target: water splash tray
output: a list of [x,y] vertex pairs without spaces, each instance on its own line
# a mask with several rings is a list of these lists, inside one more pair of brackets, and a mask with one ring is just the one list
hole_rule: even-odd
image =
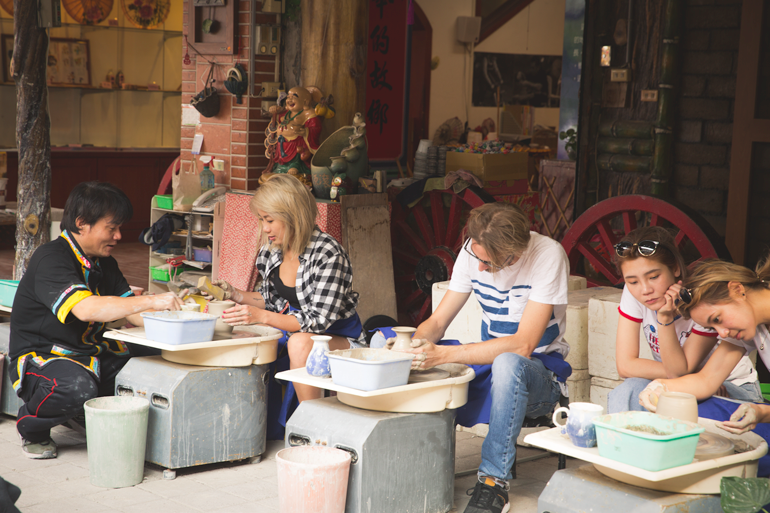
[[561,434],[559,427],[527,435],[523,441],[537,447],[593,463],[596,469],[604,475],[625,483],[645,488],[676,493],[701,494],[719,494],[720,479],[725,476],[748,477],[756,477],[758,464],[757,460],[768,453],[768,445],[762,437],[751,432],[740,435],[734,435],[719,428],[714,420],[699,418],[697,423],[708,432],[718,434],[733,441],[737,450],[743,451],[735,454],[700,461],[696,459],[692,463],[656,472],[645,470],[601,456],[597,447],[591,448],[575,447],[568,438]]
[[456,409],[466,404],[468,393],[468,383],[475,378],[475,372],[470,367],[459,364],[443,364],[435,368],[448,372],[448,377],[442,373],[435,373],[443,379],[424,380],[422,375],[404,385],[369,391],[364,391],[336,384],[329,378],[320,378],[308,375],[304,367],[277,373],[275,378],[330,390],[336,391],[338,400],[346,405],[368,410],[402,413],[414,413],[437,412],[447,409]]
[[106,331],[103,337],[160,349],[162,358],[171,362],[189,365],[220,367],[241,367],[271,363],[277,359],[277,344],[282,335],[281,331],[267,326],[249,325],[250,326],[236,326],[231,334],[214,333],[214,340],[181,345],[167,344],[147,339],[144,328],[140,327],[121,330]]

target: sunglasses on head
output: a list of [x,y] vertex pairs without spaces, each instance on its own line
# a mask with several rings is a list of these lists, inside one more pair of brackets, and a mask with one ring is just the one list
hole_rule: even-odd
[[654,255],[656,252],[660,243],[659,241],[647,240],[643,240],[638,243],[634,243],[623,241],[614,245],[617,256],[621,257],[626,256],[625,253],[630,249],[636,248],[640,255],[646,257]]
[[690,304],[693,300],[693,289],[681,288],[679,294],[679,296],[681,300],[684,304]]

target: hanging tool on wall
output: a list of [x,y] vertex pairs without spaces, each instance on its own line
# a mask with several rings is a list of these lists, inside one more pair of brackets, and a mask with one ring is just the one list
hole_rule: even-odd
[[238,104],[242,104],[242,96],[247,92],[248,86],[248,76],[241,64],[237,63],[233,67],[227,70],[225,84],[226,89],[231,93],[236,96],[236,101]]

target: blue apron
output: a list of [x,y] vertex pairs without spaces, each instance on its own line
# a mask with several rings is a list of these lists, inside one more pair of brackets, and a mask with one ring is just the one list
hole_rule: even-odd
[[[724,399],[717,397],[712,397],[698,404],[698,413],[700,417],[721,421],[729,420],[732,414],[742,403]],[[758,459],[758,468],[757,477],[763,477],[770,475],[770,453]],[[761,423],[752,431],[756,434],[760,436],[770,444],[770,424],[766,423]]]
[[[278,356],[276,361],[270,364],[270,379],[268,385],[267,430],[267,440],[284,440],[286,422],[298,405],[295,390],[292,382],[289,381],[283,394],[283,381],[279,382],[274,378],[275,374],[290,369],[290,360],[287,346],[289,334],[283,330],[283,336],[278,342]],[[363,330],[363,326],[357,313],[346,319],[340,319],[336,321],[327,329],[325,333],[354,339],[358,338]],[[289,311],[298,311],[293,307],[289,306]]]
[[[474,370],[476,376],[469,384],[467,403],[457,410],[457,424],[468,427],[481,423],[485,424],[489,423],[492,400],[491,396],[492,376],[492,365],[487,363],[482,365],[467,365]],[[548,354],[536,353],[531,354],[531,357],[541,360],[546,369],[554,373],[559,381],[564,383],[571,374],[572,370],[569,364],[565,361],[560,353],[554,352]],[[462,345],[458,340],[440,340],[437,345]],[[395,332],[390,328],[380,328],[386,338],[395,337]]]

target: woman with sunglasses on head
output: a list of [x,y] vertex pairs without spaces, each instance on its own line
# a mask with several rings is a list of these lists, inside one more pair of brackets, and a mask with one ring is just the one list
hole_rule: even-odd
[[[729,343],[722,343],[708,362],[698,373],[674,379],[658,379],[649,384],[640,395],[640,404],[652,412],[656,410],[657,398],[663,391],[675,391],[693,394],[700,400],[710,397],[729,373],[734,365],[752,351],[757,350],[765,365],[770,367],[770,334],[767,327],[770,322],[770,259],[766,259],[757,266],[756,271],[728,262],[711,260],[700,263],[685,281],[680,293],[679,311],[684,317],[713,328]],[[763,405],[744,403],[740,405],[712,399],[699,405],[699,415],[703,417],[730,419],[720,425],[725,429],[736,434],[755,429],[759,423],[770,423],[770,405]],[[770,431],[765,424],[759,434],[768,440]]]
[[[626,380],[610,392],[608,399],[608,414],[631,410],[645,411],[639,403],[639,394],[654,380],[660,378],[674,378],[695,372],[705,363],[716,349],[718,342],[718,332],[678,315],[676,309],[680,286],[678,282],[684,277],[687,268],[671,234],[663,227],[643,227],[630,232],[616,246],[615,263],[625,282],[620,304],[616,346],[616,363],[619,375]],[[756,373],[748,357],[736,360],[720,386],[720,394],[741,400],[762,400]],[[640,324],[654,360],[639,357]]]
[[[412,341],[413,353],[418,354],[412,365],[424,369],[447,363],[459,363],[472,366],[477,376],[469,385],[467,404],[457,411],[457,423],[464,426],[489,423],[489,433],[483,444],[478,479],[465,513],[501,512],[508,502],[508,482],[515,459],[517,438],[526,417],[535,418],[550,414],[560,399],[562,386],[572,369],[564,360],[570,347],[563,339],[567,301],[569,263],[563,247],[552,239],[530,231],[530,220],[518,206],[502,203],[490,203],[472,210],[465,228],[465,242],[454,263],[449,289],[432,315],[419,326]],[[475,295],[482,309],[481,340],[461,345],[455,340],[438,343],[471,294]]]

